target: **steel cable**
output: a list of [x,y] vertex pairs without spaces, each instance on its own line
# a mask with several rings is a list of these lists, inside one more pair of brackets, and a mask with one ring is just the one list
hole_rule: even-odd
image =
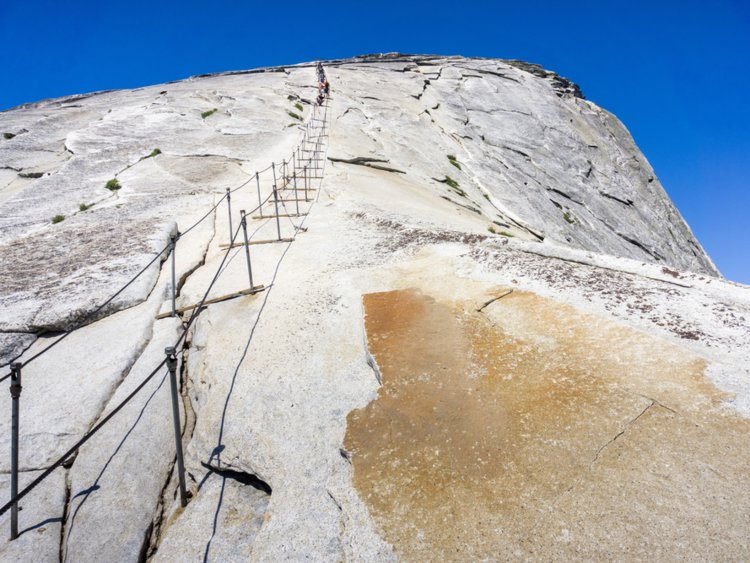
[[[72,328],[64,332],[62,336],[27,360],[23,362],[24,366],[28,364],[51,349],[68,336],[85,325],[100,312],[119,295],[147,271],[150,266],[171,247],[171,241],[165,247],[154,256],[154,258],[123,286],[98,307],[94,310],[86,315]],[[177,240],[186,235],[194,229],[213,213],[226,198],[226,194],[224,194],[217,203],[212,206],[210,210],[183,232],[177,234]],[[0,368],[5,367],[15,362],[23,355],[25,351],[20,353],[10,360],[1,365]],[[0,384],[6,380],[11,376],[11,372],[9,372],[0,378]],[[232,191],[233,192],[247,185],[253,178],[254,176]],[[270,169],[270,166],[263,171]]]
[[[21,500],[65,462],[133,399],[165,365],[168,359],[164,358],[159,364],[133,391],[102,419],[97,423],[77,442],[22,490],[18,495],[0,508],[0,517]],[[164,248],[128,282],[94,311],[86,316],[76,327],[66,332],[58,339],[23,363],[25,366],[51,349],[76,330],[82,327],[84,322],[90,319],[110,303],[146,271],[168,249],[172,246],[172,241]],[[230,254],[229,250],[233,246],[242,226],[238,225],[231,238],[229,246],[201,300],[194,309],[175,344],[177,349],[184,340],[188,332],[202,310],[213,286],[225,270],[224,266]],[[178,235],[176,240],[190,232],[210,215],[226,197],[226,193],[209,211],[183,233]],[[270,200],[273,192],[248,213],[252,214],[261,209],[264,204]],[[231,193],[248,184],[252,178],[230,191]],[[306,216],[298,227],[290,220],[295,229],[295,234],[306,220]],[[4,381],[11,376],[12,372],[0,378],[0,382]],[[6,366],[18,359],[22,354],[3,365]],[[273,167],[273,163],[262,171],[265,172]],[[259,226],[250,238],[260,231]],[[286,211],[286,206],[282,199],[282,205]]]
[[[122,401],[105,417],[100,421],[77,442],[71,447],[56,461],[29,484],[14,498],[0,508],[0,516],[29,493],[45,479],[56,469],[65,463],[70,456],[84,444],[136,396],[167,362],[165,357],[156,368]],[[204,306],[211,289],[218,279],[229,254],[227,251],[224,256],[217,271],[198,305],[193,312],[176,343],[175,348],[179,347],[194,321]],[[230,244],[234,243],[241,227],[240,225],[233,234]]]

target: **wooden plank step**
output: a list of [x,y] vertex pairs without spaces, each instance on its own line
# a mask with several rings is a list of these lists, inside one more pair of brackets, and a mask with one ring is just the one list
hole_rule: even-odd
[[288,214],[270,215],[266,215],[262,216],[258,215],[256,216],[252,216],[252,219],[266,219],[279,217],[282,218],[289,218],[302,217],[307,215],[307,213],[303,213],[299,214]]
[[[279,239],[269,239],[261,240],[249,241],[248,245],[255,245],[277,243],[282,243],[293,242],[295,238],[283,238]],[[246,243],[242,242],[243,243],[235,243],[231,245],[227,244],[220,244],[218,247],[228,249],[240,247],[244,247]]]
[[[205,301],[200,307],[204,307],[208,305],[217,303],[243,296],[256,294],[266,289],[264,285],[259,285],[252,288],[243,290],[211,299]],[[196,308],[201,304],[194,304],[188,306],[177,308],[175,313],[180,314]],[[173,312],[170,311],[156,315],[155,319],[163,319],[171,316]]]
[[[303,198],[304,199],[281,199],[279,200],[279,204],[286,203],[304,202],[308,202],[311,200],[307,200]],[[275,205],[275,201],[270,201],[265,204],[266,205]],[[298,190],[303,192],[305,191],[303,190]]]

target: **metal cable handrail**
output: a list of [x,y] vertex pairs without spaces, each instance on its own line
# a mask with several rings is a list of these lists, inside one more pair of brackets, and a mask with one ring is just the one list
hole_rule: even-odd
[[[235,245],[240,229],[246,229],[245,213],[243,212],[241,224],[232,233],[230,228],[230,241],[228,250],[224,255],[200,302],[194,307],[191,315],[184,327],[174,346],[166,349],[167,357],[156,366],[133,391],[87,432],[69,449],[22,490],[12,497],[8,503],[0,507],[0,516],[13,507],[23,498],[58,468],[131,401],[166,364],[169,368],[172,378],[173,406],[175,421],[175,429],[178,452],[177,462],[181,473],[180,478],[181,493],[183,505],[185,504],[184,469],[182,465],[179,422],[174,383],[174,371],[176,363],[174,352],[184,341],[191,327],[205,306],[209,295],[213,287],[219,278],[226,270],[225,266],[230,254],[229,250]],[[84,326],[84,322],[100,312],[149,268],[170,248],[174,253],[174,246],[179,238],[189,233],[215,211],[224,199],[229,199],[229,194],[249,184],[253,177],[257,179],[260,173],[257,172],[242,184],[231,190],[227,188],[227,193],[204,215],[183,233],[179,233],[143,268],[120,289],[95,310],[84,317],[77,326],[67,331],[58,339],[26,361],[21,365],[26,365],[51,349],[75,331]],[[0,383],[17,372],[18,379],[11,386],[11,393],[15,401],[20,397],[20,371],[15,371],[17,366],[9,373],[0,379]],[[269,201],[272,196],[278,201],[275,183],[272,192],[253,209],[249,213],[251,214],[259,210]],[[296,235],[307,217],[304,217],[299,227],[290,219]],[[17,532],[13,527],[17,512],[13,512],[11,540]],[[18,384],[18,394],[13,396],[13,386]],[[262,225],[252,233],[251,238],[259,232]],[[274,162],[261,172],[274,168]],[[14,437],[17,446],[17,426]],[[320,136],[317,137],[316,146],[320,144]],[[249,239],[245,230],[246,245]],[[302,141],[307,140],[307,130]],[[286,205],[282,199],[282,205],[286,211]],[[293,150],[291,162],[294,158],[295,150]],[[285,185],[290,184],[287,176]],[[13,363],[23,352],[22,353],[9,363]],[[295,189],[295,199],[299,195]],[[251,290],[256,289],[252,287],[252,274],[251,277]],[[248,268],[250,268],[249,255],[248,256]],[[230,209],[230,225],[231,223],[231,207]],[[17,465],[17,449],[15,461]],[[14,410],[18,404],[14,403]]]

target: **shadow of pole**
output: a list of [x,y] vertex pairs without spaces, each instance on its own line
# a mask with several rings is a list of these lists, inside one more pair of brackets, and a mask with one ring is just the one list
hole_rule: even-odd
[[[141,409],[137,418],[127,432],[105,464],[94,482],[91,486],[80,491],[69,500],[71,504],[75,499],[83,495],[83,498],[77,506],[69,519],[70,525],[63,538],[61,548],[67,543],[67,539],[74,528],[76,518],[80,510],[89,498],[92,493],[100,489],[99,482],[108,468],[140,421],[149,405],[166,380],[166,372],[162,379],[146,401]],[[65,550],[65,556],[63,562],[67,561],[67,550]],[[64,527],[65,522],[61,523]]]

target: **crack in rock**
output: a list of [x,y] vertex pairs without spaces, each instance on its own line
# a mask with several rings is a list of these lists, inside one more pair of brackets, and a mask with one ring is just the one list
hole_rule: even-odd
[[503,298],[509,295],[514,291],[513,289],[509,289],[500,295],[493,298],[485,302],[480,308],[476,309],[477,312],[481,312],[487,307],[491,304],[498,300]]
[[375,163],[388,163],[388,160],[364,157],[357,157],[350,159],[345,159],[333,157],[328,157],[328,161],[364,166],[380,170],[402,174],[406,174],[406,172],[395,168],[383,166]]
[[621,203],[628,206],[632,206],[634,202],[632,199],[623,199],[603,191],[602,190],[601,195],[608,198]]
[[[589,467],[591,468],[597,461],[602,452],[621,437],[625,432],[653,407],[657,405],[656,401],[650,398],[650,403],[635,417],[628,422],[623,429],[619,432],[610,440],[598,449]],[[674,412],[671,408],[667,410]],[[569,490],[573,488],[574,484]]]
[[272,494],[272,490],[271,486],[256,475],[251,473],[225,468],[220,468],[202,461],[201,460],[201,465],[210,472],[224,478],[228,478],[239,482],[242,484],[251,486],[258,490],[270,495]]

